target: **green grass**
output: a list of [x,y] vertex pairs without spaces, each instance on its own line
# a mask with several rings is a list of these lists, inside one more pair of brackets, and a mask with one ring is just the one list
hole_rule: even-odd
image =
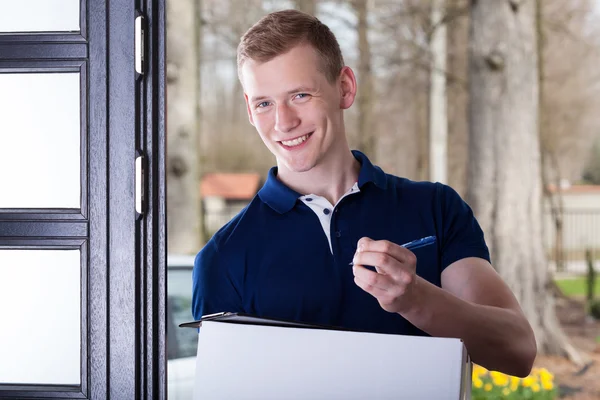
[[[587,288],[587,283],[585,277],[579,277],[575,278],[569,278],[556,280],[557,284],[565,296],[569,296],[580,297],[585,297]],[[600,298],[600,277],[597,277],[594,288],[594,293],[596,298]]]

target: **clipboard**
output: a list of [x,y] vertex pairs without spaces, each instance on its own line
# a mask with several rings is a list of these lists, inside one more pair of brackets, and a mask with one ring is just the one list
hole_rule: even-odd
[[349,329],[336,326],[320,324],[312,324],[284,319],[261,317],[251,314],[235,312],[221,312],[217,313],[205,315],[199,320],[183,323],[179,325],[179,327],[186,328],[200,328],[203,321],[212,321],[228,323],[283,327],[313,329],[333,330],[342,331],[356,331]]

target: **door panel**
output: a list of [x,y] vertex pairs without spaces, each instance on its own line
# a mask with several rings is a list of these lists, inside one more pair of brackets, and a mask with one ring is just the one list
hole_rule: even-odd
[[[0,367],[0,398],[51,398],[140,399],[165,398],[165,338],[164,153],[164,0],[96,0],[92,1],[54,0],[15,2],[0,1],[0,115],[0,186],[11,194],[0,197],[0,279],[3,283],[2,313],[11,316],[10,330],[0,330],[0,353],[10,351],[12,369]],[[143,76],[135,73],[134,20],[138,14],[146,15],[146,35],[147,72]],[[141,215],[135,211],[135,158],[144,155],[143,187],[145,210]],[[31,20],[32,9],[49,21]],[[63,20],[52,16],[59,9],[64,10]]]
[[0,366],[0,373],[5,383],[34,384],[79,385],[81,369],[81,283],[81,250],[28,250],[12,249],[0,251],[0,306],[3,323],[5,330],[0,346],[1,361]]
[[79,209],[81,205],[81,171],[85,164],[82,160],[81,141],[81,124],[80,83],[81,77],[78,72],[4,73],[0,69],[0,106],[3,116],[0,120],[0,131],[3,137],[0,149],[0,186],[3,190],[3,194],[0,198],[0,208],[70,208]]
[[0,0],[0,28],[0,32],[45,32],[76,31],[80,31],[80,5],[78,0]]

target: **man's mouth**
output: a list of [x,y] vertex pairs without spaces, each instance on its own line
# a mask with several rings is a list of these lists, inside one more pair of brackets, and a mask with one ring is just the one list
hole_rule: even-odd
[[290,140],[285,141],[281,141],[282,144],[288,147],[294,147],[299,145],[306,141],[312,134],[312,132],[303,136]]

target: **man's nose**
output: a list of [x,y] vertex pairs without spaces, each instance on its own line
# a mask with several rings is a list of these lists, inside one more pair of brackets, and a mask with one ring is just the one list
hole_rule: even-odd
[[277,105],[276,120],[275,129],[280,132],[285,133],[289,132],[300,124],[300,119],[295,111],[290,107],[287,104]]

